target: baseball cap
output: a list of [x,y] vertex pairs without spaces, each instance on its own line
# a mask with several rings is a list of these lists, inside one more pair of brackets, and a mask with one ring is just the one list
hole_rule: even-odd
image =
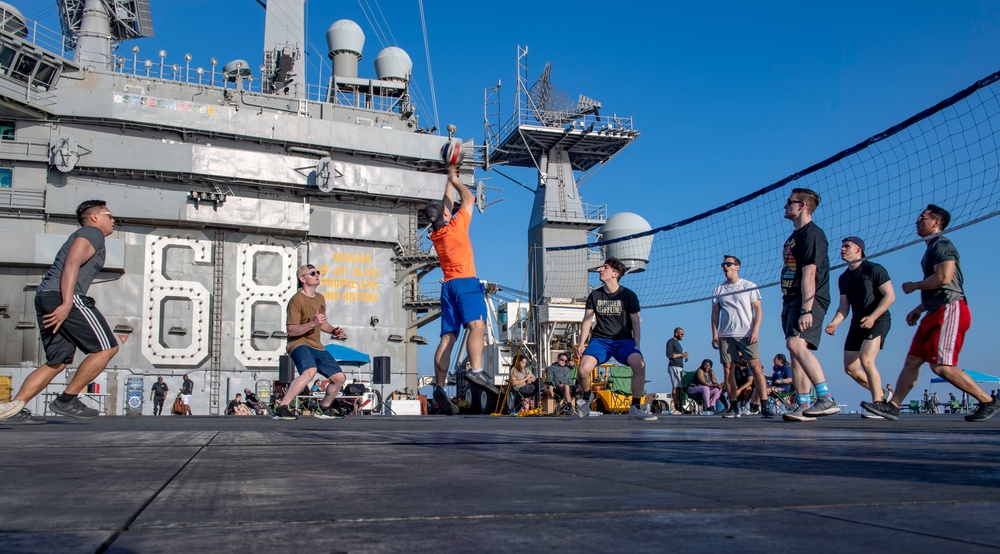
[[433,200],[428,203],[423,212],[426,218],[431,222],[433,230],[437,230],[444,226],[443,216],[444,206],[442,200]]
[[301,278],[307,273],[312,270],[316,270],[315,266],[310,264],[306,264],[299,267],[297,271],[297,278]]
[[853,243],[857,245],[861,250],[863,254],[865,250],[865,245],[864,241],[860,238],[856,236],[849,236],[842,240],[844,241],[848,241]]

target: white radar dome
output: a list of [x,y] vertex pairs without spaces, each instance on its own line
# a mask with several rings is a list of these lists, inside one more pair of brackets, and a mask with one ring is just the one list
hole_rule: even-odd
[[326,34],[329,56],[333,62],[333,69],[334,75],[353,78],[357,77],[357,63],[362,57],[362,52],[365,40],[365,36],[362,30],[355,22],[345,19],[334,22],[329,28]]
[[[648,262],[653,239],[652,234],[640,237],[621,241],[603,246],[605,258],[616,257],[626,265],[631,273],[643,272]],[[609,217],[606,223],[597,230],[602,241],[611,240],[629,236],[652,230],[650,224],[642,217],[637,214],[626,212],[622,212]]]
[[27,38],[27,23],[25,17],[16,8],[5,2],[0,2],[0,26],[4,30],[12,34],[21,38]]
[[376,57],[374,63],[377,79],[383,80],[408,81],[411,75],[413,64],[409,56],[403,49],[396,47],[387,47],[380,52]]

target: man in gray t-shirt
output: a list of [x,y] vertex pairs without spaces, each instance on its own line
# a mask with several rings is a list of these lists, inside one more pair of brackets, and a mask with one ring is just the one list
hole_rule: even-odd
[[901,288],[906,295],[920,290],[921,302],[907,314],[906,321],[910,326],[918,325],[892,398],[876,402],[861,402],[866,411],[890,420],[898,420],[901,405],[917,380],[923,363],[928,362],[934,373],[962,391],[976,398],[979,402],[976,412],[965,416],[966,421],[983,422],[1000,414],[1000,406],[995,398],[988,394],[964,371],[958,367],[958,357],[964,342],[965,334],[971,323],[971,314],[964,295],[963,280],[957,248],[943,233],[950,221],[950,213],[932,203],[917,216],[916,233],[925,241],[927,248],[921,262],[924,279],[916,282],[904,282]]
[[51,402],[49,409],[57,414],[80,419],[91,419],[98,415],[99,411],[82,404],[77,395],[103,371],[118,349],[117,340],[103,316],[97,309],[92,298],[86,295],[95,277],[103,268],[106,254],[104,239],[114,231],[114,219],[103,200],[88,200],[79,205],[75,213],[81,228],[71,234],[59,251],[52,265],[37,288],[35,299],[35,309],[46,361],[26,378],[12,402],[0,403],[0,424],[31,423],[44,423],[46,419],[31,415],[24,405],[36,396],[73,361],[78,347],[87,354],[63,393]]
[[675,413],[679,413],[683,410],[680,404],[681,400],[683,377],[683,365],[688,357],[688,352],[684,351],[680,342],[684,335],[684,330],[679,327],[675,328],[673,337],[666,342],[666,356],[668,360],[668,372],[672,385],[672,397],[674,404],[674,409]]

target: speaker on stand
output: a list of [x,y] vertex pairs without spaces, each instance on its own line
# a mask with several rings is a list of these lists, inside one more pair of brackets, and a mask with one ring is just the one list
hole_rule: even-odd
[[386,400],[384,393],[384,388],[385,384],[390,384],[391,380],[391,358],[388,356],[374,356],[372,359],[372,377],[371,381],[373,385],[377,384],[380,385],[380,393],[384,410],[383,415],[394,415]]

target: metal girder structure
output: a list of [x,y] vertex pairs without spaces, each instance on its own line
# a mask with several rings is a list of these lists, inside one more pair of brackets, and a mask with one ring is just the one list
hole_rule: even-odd
[[[117,42],[142,37],[153,37],[154,33],[148,0],[100,0],[108,14],[110,19],[112,36]],[[75,47],[76,37],[79,33],[86,0],[57,0],[62,30],[70,46]]]

